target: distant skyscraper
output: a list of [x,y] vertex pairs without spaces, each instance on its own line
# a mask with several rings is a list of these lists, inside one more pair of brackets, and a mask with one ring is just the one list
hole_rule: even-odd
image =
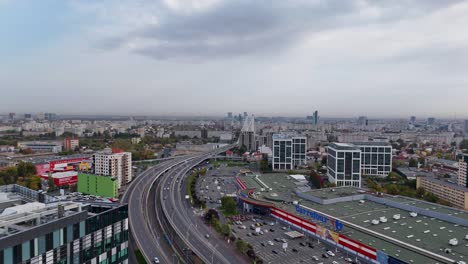
[[9,116],[9,121],[14,121],[15,119],[16,114],[12,112],[10,114],[9,112],[8,118]]
[[230,119],[234,118],[233,117],[233,113],[232,112],[228,112],[227,114],[227,118]]
[[467,132],[468,132],[468,120],[465,120],[464,125],[464,131]]
[[368,124],[367,119],[367,117],[365,116],[360,116],[357,121],[358,125],[363,126],[364,126]]
[[243,115],[244,118],[247,118],[248,114],[247,112],[244,112]]
[[416,117],[415,116],[411,116],[410,118],[410,122],[414,124],[416,121]]
[[32,118],[32,114],[24,114],[24,119],[31,120]]
[[44,119],[47,120],[52,121],[56,119],[56,114],[54,113],[45,113],[44,115]]
[[314,111],[313,117],[313,121],[314,125],[317,125],[319,121],[318,111],[316,111],[318,110]]
[[255,128],[255,122],[253,114],[252,116],[248,116],[245,118],[243,126],[240,134],[239,143],[240,146],[245,146],[248,152],[256,151],[256,147]]
[[427,125],[433,125],[435,122],[435,118],[433,117],[429,117],[427,120]]

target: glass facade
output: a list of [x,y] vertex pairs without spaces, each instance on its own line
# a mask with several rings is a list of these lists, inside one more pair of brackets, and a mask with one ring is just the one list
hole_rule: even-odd
[[288,137],[284,135],[273,135],[273,157],[272,161],[274,170],[290,170],[302,164],[305,164],[306,158],[306,141],[305,137]]
[[391,145],[387,146],[380,146],[376,147],[372,146],[360,146],[361,152],[362,162],[361,166],[361,170],[362,175],[371,176],[387,176],[391,172],[392,168],[392,149]]
[[127,205],[123,205],[116,208],[110,209],[89,218],[83,221],[57,229],[52,232],[41,235],[37,237],[28,237],[28,234],[34,235],[40,232],[41,226],[31,229],[23,233],[25,237],[25,241],[13,247],[4,249],[0,251],[0,258],[5,264],[14,263],[21,263],[25,264],[36,263],[98,263],[106,263],[110,264],[127,262],[128,232],[128,210]]

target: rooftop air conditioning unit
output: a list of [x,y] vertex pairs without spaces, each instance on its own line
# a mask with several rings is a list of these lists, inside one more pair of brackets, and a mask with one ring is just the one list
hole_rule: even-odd
[[379,221],[380,219],[380,222],[385,223],[387,222],[387,218],[385,216],[381,216],[383,217],[380,217]]
[[415,212],[410,212],[410,216],[412,217],[416,217],[418,214]]
[[360,201],[358,202],[362,204],[366,202],[364,200],[360,200]]
[[393,214],[393,219],[398,220],[401,218],[400,214],[395,214],[394,216]]
[[370,222],[374,225],[375,225],[379,224],[379,220],[378,220],[375,219]]
[[454,246],[458,245],[458,240],[455,238],[453,238],[449,240],[449,244],[453,246]]

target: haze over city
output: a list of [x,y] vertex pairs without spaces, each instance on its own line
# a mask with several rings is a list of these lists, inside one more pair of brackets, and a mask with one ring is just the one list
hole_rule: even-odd
[[154,1],[147,0],[99,1],[58,0],[28,1],[0,0],[0,57],[1,113],[50,111],[68,114],[212,115],[224,115],[226,111],[246,111],[260,115],[303,116],[318,108],[324,117],[353,117],[357,116],[382,117],[434,116],[441,118],[468,118],[466,103],[468,96],[468,30],[468,1],[335,1],[304,0],[282,1],[245,0],[235,1],[211,0],[184,1],[176,0]]

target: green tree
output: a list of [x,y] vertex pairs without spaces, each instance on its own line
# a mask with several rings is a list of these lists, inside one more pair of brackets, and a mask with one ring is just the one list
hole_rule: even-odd
[[422,187],[420,187],[416,189],[416,196],[419,198],[425,197],[424,196],[426,192],[424,188]]
[[438,197],[431,193],[427,192],[426,192],[424,196],[424,200],[425,200],[429,202],[435,203],[439,200]]
[[49,175],[48,180],[48,191],[51,191],[55,190],[55,186],[53,178],[51,175]]
[[0,171],[0,177],[3,181],[4,184],[11,184],[16,182],[18,178],[18,172],[16,167],[12,166],[10,167],[8,167],[2,171]]
[[243,240],[240,239],[236,240],[235,245],[238,250],[242,253],[245,253],[248,248],[248,247],[247,243]]
[[416,159],[412,158],[409,160],[409,167],[417,167],[418,165],[418,161]]
[[260,168],[261,172],[266,173],[264,172],[269,172],[270,170],[269,166],[268,159],[267,157],[263,157],[263,158],[260,162]]
[[32,163],[28,162],[23,162],[21,161],[17,166],[18,176],[24,177],[27,176],[32,176],[36,174],[37,173],[36,168]]
[[236,214],[237,212],[237,207],[234,198],[226,196],[225,196],[221,198],[221,207],[224,211],[225,213],[229,215]]
[[461,141],[459,145],[459,148],[463,150],[468,150],[468,140],[466,139],[465,139]]
[[395,195],[399,193],[399,188],[394,184],[391,184],[387,185],[385,189],[386,189],[387,193],[391,195]]
[[229,225],[228,224],[224,224],[220,226],[220,231],[221,231],[220,233],[224,236],[226,237],[230,235],[230,231],[231,229]]

